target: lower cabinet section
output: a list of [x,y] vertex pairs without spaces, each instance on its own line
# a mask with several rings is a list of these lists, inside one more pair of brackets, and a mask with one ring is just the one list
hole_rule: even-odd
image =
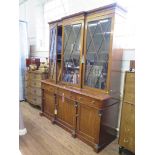
[[[115,111],[119,105],[117,100],[113,103],[109,102],[110,97],[104,96],[102,100],[96,98],[92,95],[79,90],[75,92],[75,90],[67,88],[62,87],[62,86],[50,83],[50,84],[42,81],[42,92],[43,96],[42,103],[42,114],[51,120],[53,124],[56,124],[60,126],[71,133],[73,137],[77,137],[88,144],[93,147],[96,152],[97,152],[113,141],[116,137],[116,130],[115,130],[117,122]],[[115,122],[112,120],[116,120]]]

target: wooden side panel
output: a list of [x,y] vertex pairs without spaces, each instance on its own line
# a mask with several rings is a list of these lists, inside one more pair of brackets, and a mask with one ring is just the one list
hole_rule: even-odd
[[135,152],[135,73],[133,72],[126,72],[125,80],[124,93],[123,103],[121,117],[120,131],[119,140],[119,145],[124,147],[129,150],[133,152]]
[[121,127],[120,125],[119,145],[124,147],[133,152],[135,152],[135,106],[133,104],[125,103],[123,105],[122,112]]
[[124,97],[124,102],[128,102],[132,104],[136,103],[135,102],[135,74],[133,73],[128,73],[127,72],[125,81],[126,85],[125,83]]

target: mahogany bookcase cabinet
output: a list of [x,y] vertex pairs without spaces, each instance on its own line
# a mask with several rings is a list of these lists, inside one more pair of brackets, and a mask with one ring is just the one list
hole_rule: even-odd
[[42,80],[42,114],[51,120],[53,124],[57,124],[71,133],[73,137],[77,137],[88,144],[93,147],[96,152],[97,152],[114,140],[117,134],[117,130],[120,96],[120,83],[122,51],[122,40],[125,18],[126,11],[115,3],[90,11],[77,13],[49,23],[50,38],[49,55],[50,66],[49,73],[49,79],[45,80]]

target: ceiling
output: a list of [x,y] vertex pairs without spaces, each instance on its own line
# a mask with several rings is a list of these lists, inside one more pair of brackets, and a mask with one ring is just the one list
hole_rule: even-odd
[[[36,1],[40,1],[41,4],[44,4],[50,1],[53,1],[51,0],[38,0]],[[19,5],[21,5],[26,2],[30,0],[19,0]]]

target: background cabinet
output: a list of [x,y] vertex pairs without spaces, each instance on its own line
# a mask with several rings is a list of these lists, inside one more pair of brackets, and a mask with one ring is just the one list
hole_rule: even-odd
[[43,73],[39,71],[26,71],[25,78],[25,97],[28,102],[34,105],[36,105],[41,106],[42,100],[41,82],[41,80],[46,79],[47,79],[47,73]]
[[122,151],[123,147],[133,152],[135,152],[135,73],[133,72],[126,72],[125,81],[124,91],[124,95],[122,111],[121,118],[120,133],[119,138],[120,152]]

